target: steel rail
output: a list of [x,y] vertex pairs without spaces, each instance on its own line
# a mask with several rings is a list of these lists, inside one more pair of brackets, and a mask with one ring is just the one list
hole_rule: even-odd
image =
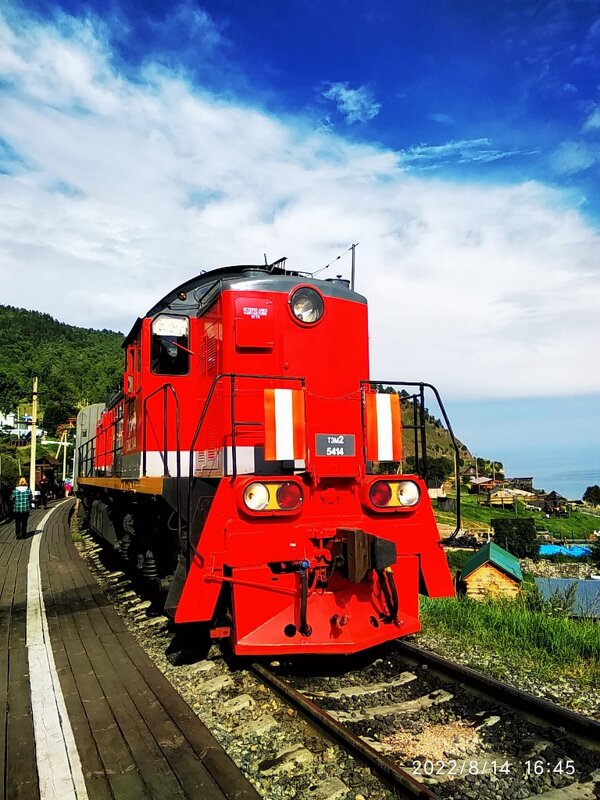
[[553,702],[504,683],[499,680],[466,666],[448,660],[434,653],[403,641],[397,640],[396,644],[399,652],[420,663],[436,669],[467,687],[473,687],[490,697],[495,702],[505,706],[520,714],[527,713],[550,724],[554,727],[562,727],[567,731],[589,740],[596,744],[600,741],[600,722],[583,714],[565,708]]
[[402,798],[421,798],[425,800],[439,800],[439,796],[417,780],[409,773],[384,756],[297,690],[262,665],[255,663],[249,668],[259,679],[267,684],[288,702],[298,709],[302,714],[322,729],[376,772],[395,790],[400,790]]

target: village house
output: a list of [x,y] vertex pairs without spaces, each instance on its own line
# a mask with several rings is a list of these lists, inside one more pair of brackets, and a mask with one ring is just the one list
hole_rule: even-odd
[[458,584],[459,590],[465,592],[468,597],[481,600],[486,599],[490,596],[514,598],[519,594],[523,577],[519,561],[516,557],[493,542],[489,542],[482,547],[466,561],[461,571]]
[[552,491],[544,497],[544,504],[543,508],[546,513],[551,514],[566,514],[569,509],[569,501],[555,491]]
[[511,488],[524,490],[524,491],[534,493],[533,483],[534,477],[512,477],[510,478],[506,478],[506,482]]
[[516,500],[515,496],[512,490],[502,486],[499,486],[491,490],[484,504],[494,507],[507,508],[514,509]]
[[483,476],[478,478],[471,478],[469,486],[469,493],[475,493],[479,494],[483,491],[488,493],[502,482]]

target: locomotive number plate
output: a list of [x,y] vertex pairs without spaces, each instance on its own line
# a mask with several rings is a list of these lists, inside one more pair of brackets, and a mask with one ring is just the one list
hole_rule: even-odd
[[355,436],[347,434],[316,434],[316,456],[355,456]]

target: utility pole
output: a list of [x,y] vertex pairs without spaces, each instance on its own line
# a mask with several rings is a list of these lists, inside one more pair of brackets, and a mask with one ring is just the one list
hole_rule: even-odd
[[61,435],[61,437],[57,447],[55,458],[58,458],[62,446],[63,449],[63,462],[62,479],[63,485],[66,479],[67,465],[67,448],[71,445],[67,440],[67,429],[65,429]]
[[36,461],[37,429],[38,392],[38,380],[37,376],[33,378],[32,405],[31,441],[30,460],[30,488],[33,496],[35,496]]
[[353,243],[351,246],[352,255],[351,278],[351,283],[350,287],[352,291],[354,291],[355,283],[355,250],[358,244],[359,243]]
[[64,487],[66,477],[67,463],[67,449],[68,445],[67,440],[67,434],[65,429],[64,436],[63,459],[62,482]]

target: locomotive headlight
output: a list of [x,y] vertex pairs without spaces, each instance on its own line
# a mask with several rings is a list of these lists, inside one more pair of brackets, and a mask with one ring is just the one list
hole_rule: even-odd
[[255,482],[248,485],[243,492],[243,499],[246,506],[253,511],[260,511],[266,508],[269,501],[269,492],[267,488],[264,484]]
[[319,293],[313,289],[308,287],[302,287],[293,293],[290,302],[292,312],[297,319],[304,323],[311,324],[317,322],[321,317],[323,313],[324,307],[323,299]]
[[420,500],[420,491],[418,485],[411,481],[401,481],[397,487],[397,498],[401,505],[406,506],[414,506]]

